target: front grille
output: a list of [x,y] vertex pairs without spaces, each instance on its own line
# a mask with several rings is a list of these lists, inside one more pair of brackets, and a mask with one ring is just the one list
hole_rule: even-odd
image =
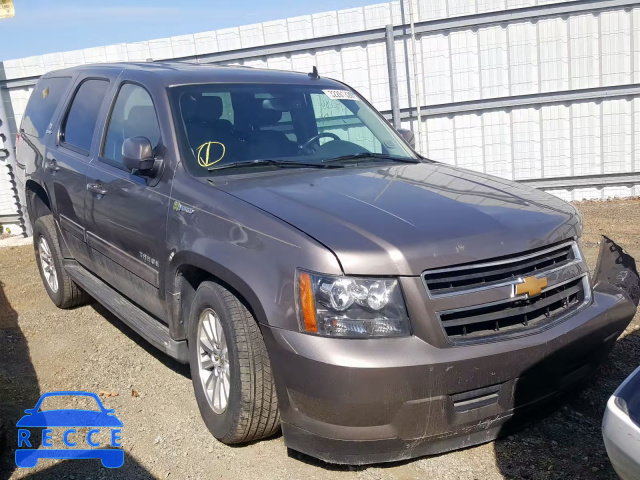
[[587,277],[585,276],[548,288],[534,298],[519,297],[491,304],[485,304],[454,311],[439,313],[441,323],[450,342],[455,344],[468,343],[517,334],[524,331],[537,329],[555,322],[578,309],[585,301],[588,290]]
[[475,289],[491,288],[514,280],[518,278],[536,275],[541,272],[563,267],[577,260],[575,242],[566,242],[550,247],[546,247],[532,251],[524,255],[505,257],[487,263],[466,265],[445,269],[428,271],[423,274],[424,281],[429,292],[432,297],[465,293]]

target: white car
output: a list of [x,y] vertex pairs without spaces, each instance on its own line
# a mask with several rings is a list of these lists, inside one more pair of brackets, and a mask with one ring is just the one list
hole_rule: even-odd
[[622,383],[608,401],[602,424],[604,442],[609,457],[618,475],[624,480],[640,480],[640,368],[638,368]]

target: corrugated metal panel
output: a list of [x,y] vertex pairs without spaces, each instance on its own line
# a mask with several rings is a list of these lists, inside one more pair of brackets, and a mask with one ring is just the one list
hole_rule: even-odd
[[592,102],[586,103],[577,103],[571,106],[572,131],[573,175],[590,175],[599,174],[602,170],[602,122],[600,105]]
[[216,31],[217,42],[219,51],[223,51],[239,49],[243,46],[241,44],[239,28],[235,27],[236,28],[229,28],[223,29]]
[[448,16],[454,16],[471,15],[476,13],[476,1],[460,0],[448,0]]
[[[243,26],[239,28],[239,33],[241,40],[241,44],[242,48],[247,48],[265,44],[265,41],[263,29],[263,24],[254,24],[252,25]],[[176,57],[184,57],[189,56],[194,54],[187,53],[183,55],[173,55]]]
[[172,39],[170,38],[162,38],[162,39],[149,40],[149,48],[150,58],[161,60],[173,58]]
[[[418,22],[450,23],[451,30],[422,27],[417,43],[423,107],[493,99],[507,99],[500,107],[468,112],[440,114],[426,113],[422,138],[417,140],[426,155],[441,161],[516,180],[608,174],[636,171],[640,168],[640,98],[581,99],[547,104],[521,101],[526,96],[582,89],[625,85],[640,81],[640,9],[631,2],[599,12],[600,5],[612,5],[612,0],[591,3],[585,13],[582,2],[563,2],[556,0],[413,0]],[[193,34],[10,60],[3,63],[6,79],[32,78],[48,71],[89,62],[127,61],[225,54],[227,63],[305,72],[317,65],[321,75],[346,81],[383,110],[391,109],[386,52],[382,30],[389,22],[398,25],[408,23],[408,0],[345,9]],[[395,39],[400,108],[416,110],[412,44],[403,36]],[[553,189],[557,194],[570,199],[603,197],[610,194],[640,193],[638,186],[581,187],[571,190]],[[20,121],[30,90],[20,87],[9,92],[16,120]],[[538,8],[535,19],[518,12],[493,24],[490,20],[508,9]],[[549,16],[549,10],[537,6],[562,3],[570,13]],[[376,35],[360,42],[346,41],[360,32],[372,32]],[[485,15],[483,23],[464,22],[467,15]],[[416,129],[415,119],[405,119],[402,126]],[[0,196],[6,190],[0,171]],[[308,42],[302,47],[286,42]],[[459,26],[447,19],[460,19]]]
[[[422,40],[423,63],[428,67],[424,69],[424,87],[422,90],[425,100],[425,105],[438,104],[442,104],[452,101],[452,86],[449,47],[449,39],[447,35],[439,34],[424,36]],[[396,57],[398,56],[398,52],[396,52]]]
[[110,45],[105,47],[105,51],[108,62],[114,62],[127,61],[129,60],[127,52],[126,44],[118,44],[114,45]]
[[485,173],[498,176],[509,179],[513,178],[512,145],[510,114],[502,111],[497,111],[493,112],[488,112],[482,115],[484,155],[485,161]]
[[314,35],[319,37],[335,35],[339,33],[338,18],[337,12],[331,11],[312,15],[312,23]]
[[505,0],[476,0],[477,8],[478,13],[482,13],[487,12],[503,10],[506,8],[506,4]]
[[450,33],[449,37],[450,41],[450,53],[453,100],[456,102],[470,100],[480,97],[481,92],[480,87],[480,74],[478,44],[478,33],[469,30]]
[[570,89],[597,87],[600,83],[600,63],[599,40],[599,18],[589,14],[575,16],[570,18],[568,27],[570,32],[569,41],[571,69]]
[[[15,196],[9,173],[8,162],[0,160],[0,214],[4,215],[17,214],[18,212]],[[4,144],[0,136],[0,149],[4,149]]]
[[[388,71],[387,62],[386,47],[384,42],[369,44],[367,47],[367,54],[370,90],[369,100],[380,110],[387,110],[391,109]],[[304,71],[310,71],[310,68]]]
[[569,90],[569,55],[568,22],[566,19],[558,18],[541,20],[538,24],[539,63],[540,81],[540,91],[545,92]]
[[509,38],[508,49],[509,47],[510,69],[510,95],[522,95],[536,93],[539,91],[539,83],[538,64],[539,66],[537,31],[536,25],[528,22],[509,25],[507,31]]
[[292,18],[287,19],[287,28],[289,36],[288,35],[289,41],[293,41],[311,38],[313,37],[312,20],[310,15],[305,15],[307,16],[303,16]]
[[[455,132],[453,119],[449,117],[433,117],[426,120],[427,144],[426,153],[429,157],[455,166]],[[405,129],[409,125],[403,125]]]
[[[196,52],[197,56],[198,55],[213,53],[219,51],[218,46],[217,37],[217,33],[214,31],[210,31],[208,32],[203,32],[194,34],[194,40]],[[270,44],[268,29],[266,22],[263,27],[266,42]]]
[[603,167],[602,173],[618,173],[632,171],[632,142],[633,138],[632,111],[632,102],[628,100],[613,100],[602,103]]
[[535,108],[525,108],[511,111],[511,122],[513,141],[514,179],[538,178],[542,178],[542,146],[540,122],[540,110]]
[[509,95],[509,56],[507,38],[507,30],[500,26],[486,27],[479,30],[480,58],[480,69],[482,90],[481,94],[481,98],[501,97]]
[[447,0],[419,0],[414,3],[414,11],[418,11],[418,16],[421,21],[428,21],[447,17]]
[[456,165],[460,167],[482,172],[484,171],[484,162],[479,162],[478,159],[483,159],[482,119],[480,115],[471,114],[456,116],[454,121],[455,135],[455,147]]
[[373,5],[364,7],[365,27],[368,29],[384,28],[388,24],[393,22],[392,17],[392,6],[388,3]]

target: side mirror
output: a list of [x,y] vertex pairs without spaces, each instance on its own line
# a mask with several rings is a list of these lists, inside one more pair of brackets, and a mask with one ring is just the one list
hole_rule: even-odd
[[408,129],[402,129],[402,128],[397,130],[398,132],[401,136],[411,147],[415,149],[416,144],[415,135],[413,131]]
[[153,153],[153,148],[150,141],[146,137],[137,136],[128,138],[123,142],[122,149],[122,156],[123,164],[130,170],[147,171],[152,170],[155,164],[155,159]]

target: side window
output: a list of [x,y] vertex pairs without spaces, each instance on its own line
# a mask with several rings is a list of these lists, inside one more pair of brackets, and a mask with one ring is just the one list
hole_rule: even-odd
[[92,139],[98,118],[99,110],[108,88],[109,84],[108,80],[98,80],[92,79],[83,82],[77,90],[63,125],[61,135],[61,141],[66,144],[74,147],[88,153],[90,150]]
[[126,83],[120,89],[119,93],[109,119],[106,137],[101,155],[102,158],[122,163],[122,145],[125,139],[137,136],[146,137],[155,149],[159,145],[160,139],[160,130],[155,109],[149,93],[143,88],[137,85]]
[[58,103],[60,102],[67,90],[71,81],[71,77],[52,77],[42,79],[38,82],[30,98],[23,117],[21,127],[26,134],[37,138],[42,138],[47,130]]

